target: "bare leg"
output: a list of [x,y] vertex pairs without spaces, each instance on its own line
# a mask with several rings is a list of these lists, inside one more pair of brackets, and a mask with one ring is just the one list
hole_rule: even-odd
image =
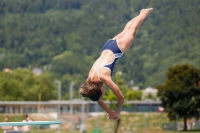
[[145,19],[150,13],[153,9],[154,8],[150,8],[146,9],[143,9],[141,10],[139,15],[134,18],[127,23],[123,31],[112,39],[117,39],[118,44],[122,51],[124,52],[128,50],[132,44],[135,35],[137,30],[142,23]]

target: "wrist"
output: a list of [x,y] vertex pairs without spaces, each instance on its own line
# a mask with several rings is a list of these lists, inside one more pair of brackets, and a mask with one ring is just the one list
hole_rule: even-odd
[[110,109],[106,112],[109,114],[113,113],[112,112]]
[[120,112],[118,109],[116,112],[119,116]]

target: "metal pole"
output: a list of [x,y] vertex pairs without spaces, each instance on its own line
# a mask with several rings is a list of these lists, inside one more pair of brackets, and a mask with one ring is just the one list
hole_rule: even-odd
[[73,90],[74,82],[71,82],[70,84],[69,91],[70,97],[69,95],[70,100],[69,98],[70,102],[71,100],[70,105],[70,119],[71,123],[70,121],[71,125],[70,128],[70,132],[73,132],[73,102],[72,104],[73,94]]
[[61,83],[62,82],[58,81],[58,121],[60,119],[61,109],[60,111],[61,105],[60,106],[61,95]]
[[81,107],[82,116],[80,117],[82,117],[81,121],[80,130],[81,133],[84,133],[86,129],[85,124],[84,116],[85,112],[85,101],[84,103],[85,98],[83,96],[82,98],[82,109]]
[[72,100],[73,98],[73,90],[74,82],[71,82],[70,85],[69,93],[70,95],[70,99],[68,100]]
[[[58,108],[57,110],[57,114],[58,116],[57,115],[59,121],[60,119],[60,113],[61,113],[60,109],[61,105],[60,107],[61,93],[61,81],[57,80],[54,81],[58,84],[58,101],[57,99],[58,103],[57,108]],[[60,124],[58,128],[58,133],[60,133]]]
[[84,101],[85,99],[86,98],[82,97],[82,124],[84,124],[84,118],[85,108],[85,104]]

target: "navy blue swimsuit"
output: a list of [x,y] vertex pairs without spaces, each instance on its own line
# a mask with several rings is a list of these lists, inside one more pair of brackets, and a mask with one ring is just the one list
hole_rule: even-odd
[[108,70],[109,68],[111,72],[111,76],[112,74],[116,60],[122,56],[123,54],[123,53],[119,47],[116,40],[113,40],[111,39],[107,41],[102,48],[102,52],[105,50],[110,50],[113,54],[114,58],[113,62],[110,63],[102,66],[98,67],[93,66],[93,68],[96,70],[94,70],[92,75],[91,78],[91,82],[95,72],[97,72],[98,79],[101,81],[100,77],[99,76],[98,69],[104,67],[108,68]]
[[112,74],[116,60],[122,56],[123,54],[123,53],[119,47],[116,40],[108,40],[104,45],[102,48],[102,53],[104,50],[108,50],[112,51],[112,52],[114,56],[114,61],[109,64],[102,66],[105,67],[106,67],[110,69],[111,71],[111,76]]

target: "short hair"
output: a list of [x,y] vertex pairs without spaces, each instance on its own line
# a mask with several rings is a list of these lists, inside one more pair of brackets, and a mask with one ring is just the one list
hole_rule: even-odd
[[101,87],[102,87],[102,83],[95,83],[91,82],[90,84],[82,84],[80,87],[79,92],[83,97],[87,97],[93,101],[98,101],[100,98],[102,94]]

